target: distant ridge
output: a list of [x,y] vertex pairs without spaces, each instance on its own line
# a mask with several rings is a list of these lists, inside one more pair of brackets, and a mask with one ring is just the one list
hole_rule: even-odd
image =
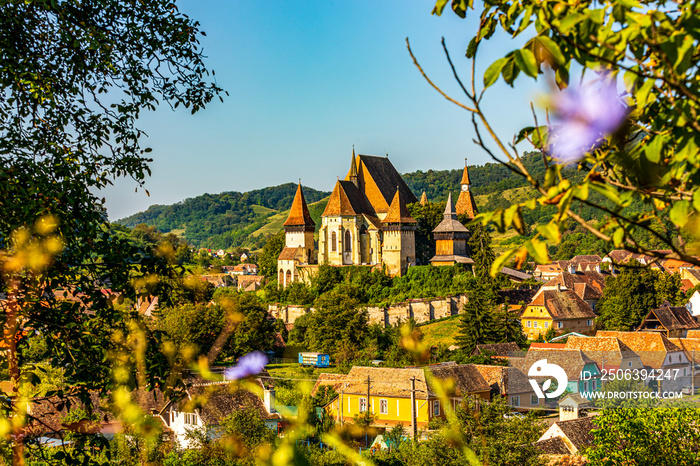
[[[131,228],[142,223],[158,228],[162,232],[173,232],[182,236],[195,247],[205,247],[213,249],[228,249],[239,246],[259,249],[269,235],[279,232],[291,206],[297,185],[293,182],[265,188],[242,193],[233,191],[216,194],[205,194],[170,205],[153,205],[146,210],[114,222]],[[527,182],[500,164],[489,163],[484,165],[469,167],[473,191],[479,208],[491,208],[509,204],[514,197],[527,196],[526,190]],[[458,197],[463,167],[457,166],[454,170],[432,171],[416,171],[402,175],[412,192],[419,195],[425,190],[429,202],[444,202],[450,190],[454,198]],[[313,220],[320,226],[320,218],[330,193],[304,186],[304,192]],[[522,159],[536,175],[545,170],[538,156],[527,155]]]

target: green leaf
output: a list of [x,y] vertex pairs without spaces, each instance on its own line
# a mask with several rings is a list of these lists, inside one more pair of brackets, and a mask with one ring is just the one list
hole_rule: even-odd
[[641,87],[634,93],[637,102],[637,106],[641,108],[645,107],[648,103],[649,99],[649,95],[654,85],[654,79],[647,79]]
[[466,12],[468,7],[471,6],[469,1],[464,0],[452,0],[452,8],[455,13],[459,16],[464,19],[466,16]]
[[512,85],[514,81],[517,77],[520,71],[520,69],[516,63],[514,56],[510,56],[503,67],[502,71],[502,75],[507,84]]
[[561,65],[565,64],[566,60],[559,47],[552,39],[547,36],[539,36],[534,39],[543,49],[545,49],[548,55],[551,59],[550,63],[556,63],[557,65]]
[[494,277],[498,275],[498,274],[508,261],[516,254],[517,250],[513,249],[497,257],[492,264],[490,272],[491,276]]
[[448,2],[448,0],[437,0],[431,14],[437,15],[440,16]]
[[469,58],[473,58],[475,54],[478,42],[476,37],[473,37],[470,41],[467,48],[465,57]]
[[700,212],[700,190],[698,190],[694,192],[693,197],[693,205],[694,209],[698,212]]
[[524,72],[529,76],[536,78],[538,73],[538,67],[537,62],[534,55],[531,50],[527,49],[518,49],[520,50],[515,50],[514,54],[515,60],[519,67]]
[[538,225],[537,230],[540,234],[556,244],[559,244],[561,241],[561,234],[559,226],[556,222],[552,221],[545,225]]
[[484,74],[484,86],[488,87],[495,83],[500,73],[507,61],[507,58],[500,58],[490,65]]
[[624,228],[620,227],[621,228],[616,229],[612,236],[612,239],[614,244],[616,248],[619,248],[623,246],[624,236],[625,236],[625,232]]
[[681,228],[687,223],[691,209],[691,205],[689,201],[684,200],[674,202],[669,212],[669,217],[674,224]]
[[547,264],[550,260],[547,250],[546,244],[542,242],[535,238],[530,240],[525,242],[524,245],[527,249],[530,254],[535,260],[537,262],[541,264]]
[[644,153],[646,158],[650,161],[657,164],[661,162],[664,146],[667,138],[663,137],[660,135],[652,138],[644,147]]

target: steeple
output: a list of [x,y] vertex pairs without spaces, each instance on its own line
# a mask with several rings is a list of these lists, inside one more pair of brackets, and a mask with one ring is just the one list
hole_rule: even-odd
[[311,227],[313,232],[315,224],[309,212],[301,186],[301,182],[299,182],[295,196],[287,219],[284,224],[284,227]]
[[426,205],[428,201],[427,196],[424,190],[420,199],[420,204],[422,205]]
[[401,195],[400,189],[397,187],[396,193],[388,210],[387,214],[382,223],[387,224],[391,223],[395,224],[402,223],[417,223],[415,219],[413,219]]
[[478,213],[475,201],[472,193],[470,189],[471,184],[467,164],[467,160],[465,157],[465,166],[463,170],[463,175],[461,181],[461,191],[456,206],[456,213],[459,215],[465,214],[469,218],[474,218],[477,213]]
[[469,176],[467,162],[467,158],[465,158],[465,165],[463,170],[463,174],[460,185],[461,184],[462,185],[470,186],[471,184]]
[[452,192],[448,193],[448,197],[444,214],[444,220],[457,220],[457,215],[454,209],[451,197],[451,193]]
[[358,175],[354,145],[353,146],[352,155],[351,166],[349,176],[349,180],[352,181],[355,186],[358,187]]

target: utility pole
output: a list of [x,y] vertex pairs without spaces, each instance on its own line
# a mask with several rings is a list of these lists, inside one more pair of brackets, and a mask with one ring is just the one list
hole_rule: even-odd
[[370,408],[371,404],[370,399],[370,377],[368,374],[367,379],[367,412],[370,413]]
[[412,432],[414,441],[416,440],[417,434],[416,406],[415,401],[416,403],[415,395],[416,391],[415,386],[415,382],[416,378],[412,376],[411,381],[411,414]]
[[694,374],[695,358],[695,352],[696,351],[692,350],[691,355],[692,355],[691,368],[691,396],[695,394]]

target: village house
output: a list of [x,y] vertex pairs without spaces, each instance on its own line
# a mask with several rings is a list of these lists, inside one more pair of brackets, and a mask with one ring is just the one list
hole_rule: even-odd
[[[585,355],[581,350],[561,349],[531,349],[527,353],[526,357],[521,360],[512,360],[511,364],[515,367],[519,368],[524,374],[528,374],[530,368],[534,366],[536,362],[545,359],[548,364],[555,364],[562,368],[565,372],[567,377],[567,389],[573,393],[584,393],[599,390],[601,387],[601,372],[594,360]],[[540,385],[546,380],[546,378],[534,377]]]
[[700,284],[700,269],[694,268],[684,268],[680,270],[681,286],[684,292],[688,291],[699,284]]
[[[593,422],[593,418],[589,417],[583,417],[581,418],[554,422],[540,438],[536,445],[540,446],[540,442],[550,441],[554,439],[559,439],[565,446],[569,454],[574,455],[580,455],[583,450],[593,445],[594,438],[592,431],[597,428]],[[543,446],[548,449],[553,447],[549,444],[544,444]]]
[[172,431],[176,441],[181,448],[188,448],[192,445],[188,434],[193,430],[203,429],[209,438],[214,439],[219,438],[222,434],[220,424],[223,419],[237,411],[251,409],[257,412],[267,427],[276,432],[282,419],[281,415],[275,410],[275,389],[267,383],[262,382],[258,379],[262,393],[262,398],[248,390],[239,388],[229,382],[211,383],[202,383],[188,387],[182,397],[169,400],[161,410],[159,415],[164,424]]
[[600,369],[608,371],[626,370],[643,369],[644,367],[640,357],[625,344],[621,341],[614,337],[584,337],[570,336],[565,345],[566,349],[582,351],[586,356],[596,362]]
[[654,332],[658,332],[663,334],[668,338],[684,338],[689,330],[696,330],[700,329],[700,323],[693,317],[688,309],[684,306],[672,306],[666,300],[660,308],[651,310],[637,329],[637,331]]
[[546,282],[544,286],[551,287],[555,287],[559,285],[564,289],[572,290],[591,307],[595,313],[597,304],[601,297],[605,286],[605,275],[597,271],[565,271]]
[[553,287],[542,287],[525,309],[520,317],[523,333],[531,340],[538,338],[541,334],[545,334],[553,326],[557,334],[562,334],[565,330],[585,334],[591,334],[594,330],[594,321],[596,315],[588,304],[572,290],[567,289],[558,284]]
[[412,393],[413,389],[416,429],[426,429],[431,418],[445,419],[445,408],[428,380],[426,371],[430,371],[436,380],[451,380],[454,384],[454,389],[449,395],[453,410],[467,395],[486,400],[490,400],[490,387],[476,369],[471,365],[458,365],[454,363],[446,363],[423,368],[391,368],[354,366],[347,375],[342,378],[335,374],[322,374],[314,388],[313,394],[323,385],[332,385],[339,395],[326,408],[338,422],[352,422],[354,417],[370,410],[375,417],[374,426],[390,427],[401,424],[406,427],[412,426]]
[[[700,338],[669,338],[669,341],[683,350],[691,366],[691,374],[694,379],[694,387],[700,387],[700,371],[698,371],[696,366],[700,363]],[[694,366],[696,370],[692,370]]]
[[669,340],[664,334],[656,332],[633,332],[611,331],[598,331],[595,337],[616,337],[639,356],[646,369],[653,369],[657,371],[663,371],[663,375],[670,374],[671,378],[665,378],[661,382],[664,389],[669,390],[679,389],[690,384],[690,378],[691,368],[687,357],[683,350]]
[[496,397],[503,397],[509,406],[519,411],[524,411],[535,408],[543,408],[544,404],[535,393],[527,377],[520,369],[513,367],[474,364],[474,366],[491,388],[492,399]]

